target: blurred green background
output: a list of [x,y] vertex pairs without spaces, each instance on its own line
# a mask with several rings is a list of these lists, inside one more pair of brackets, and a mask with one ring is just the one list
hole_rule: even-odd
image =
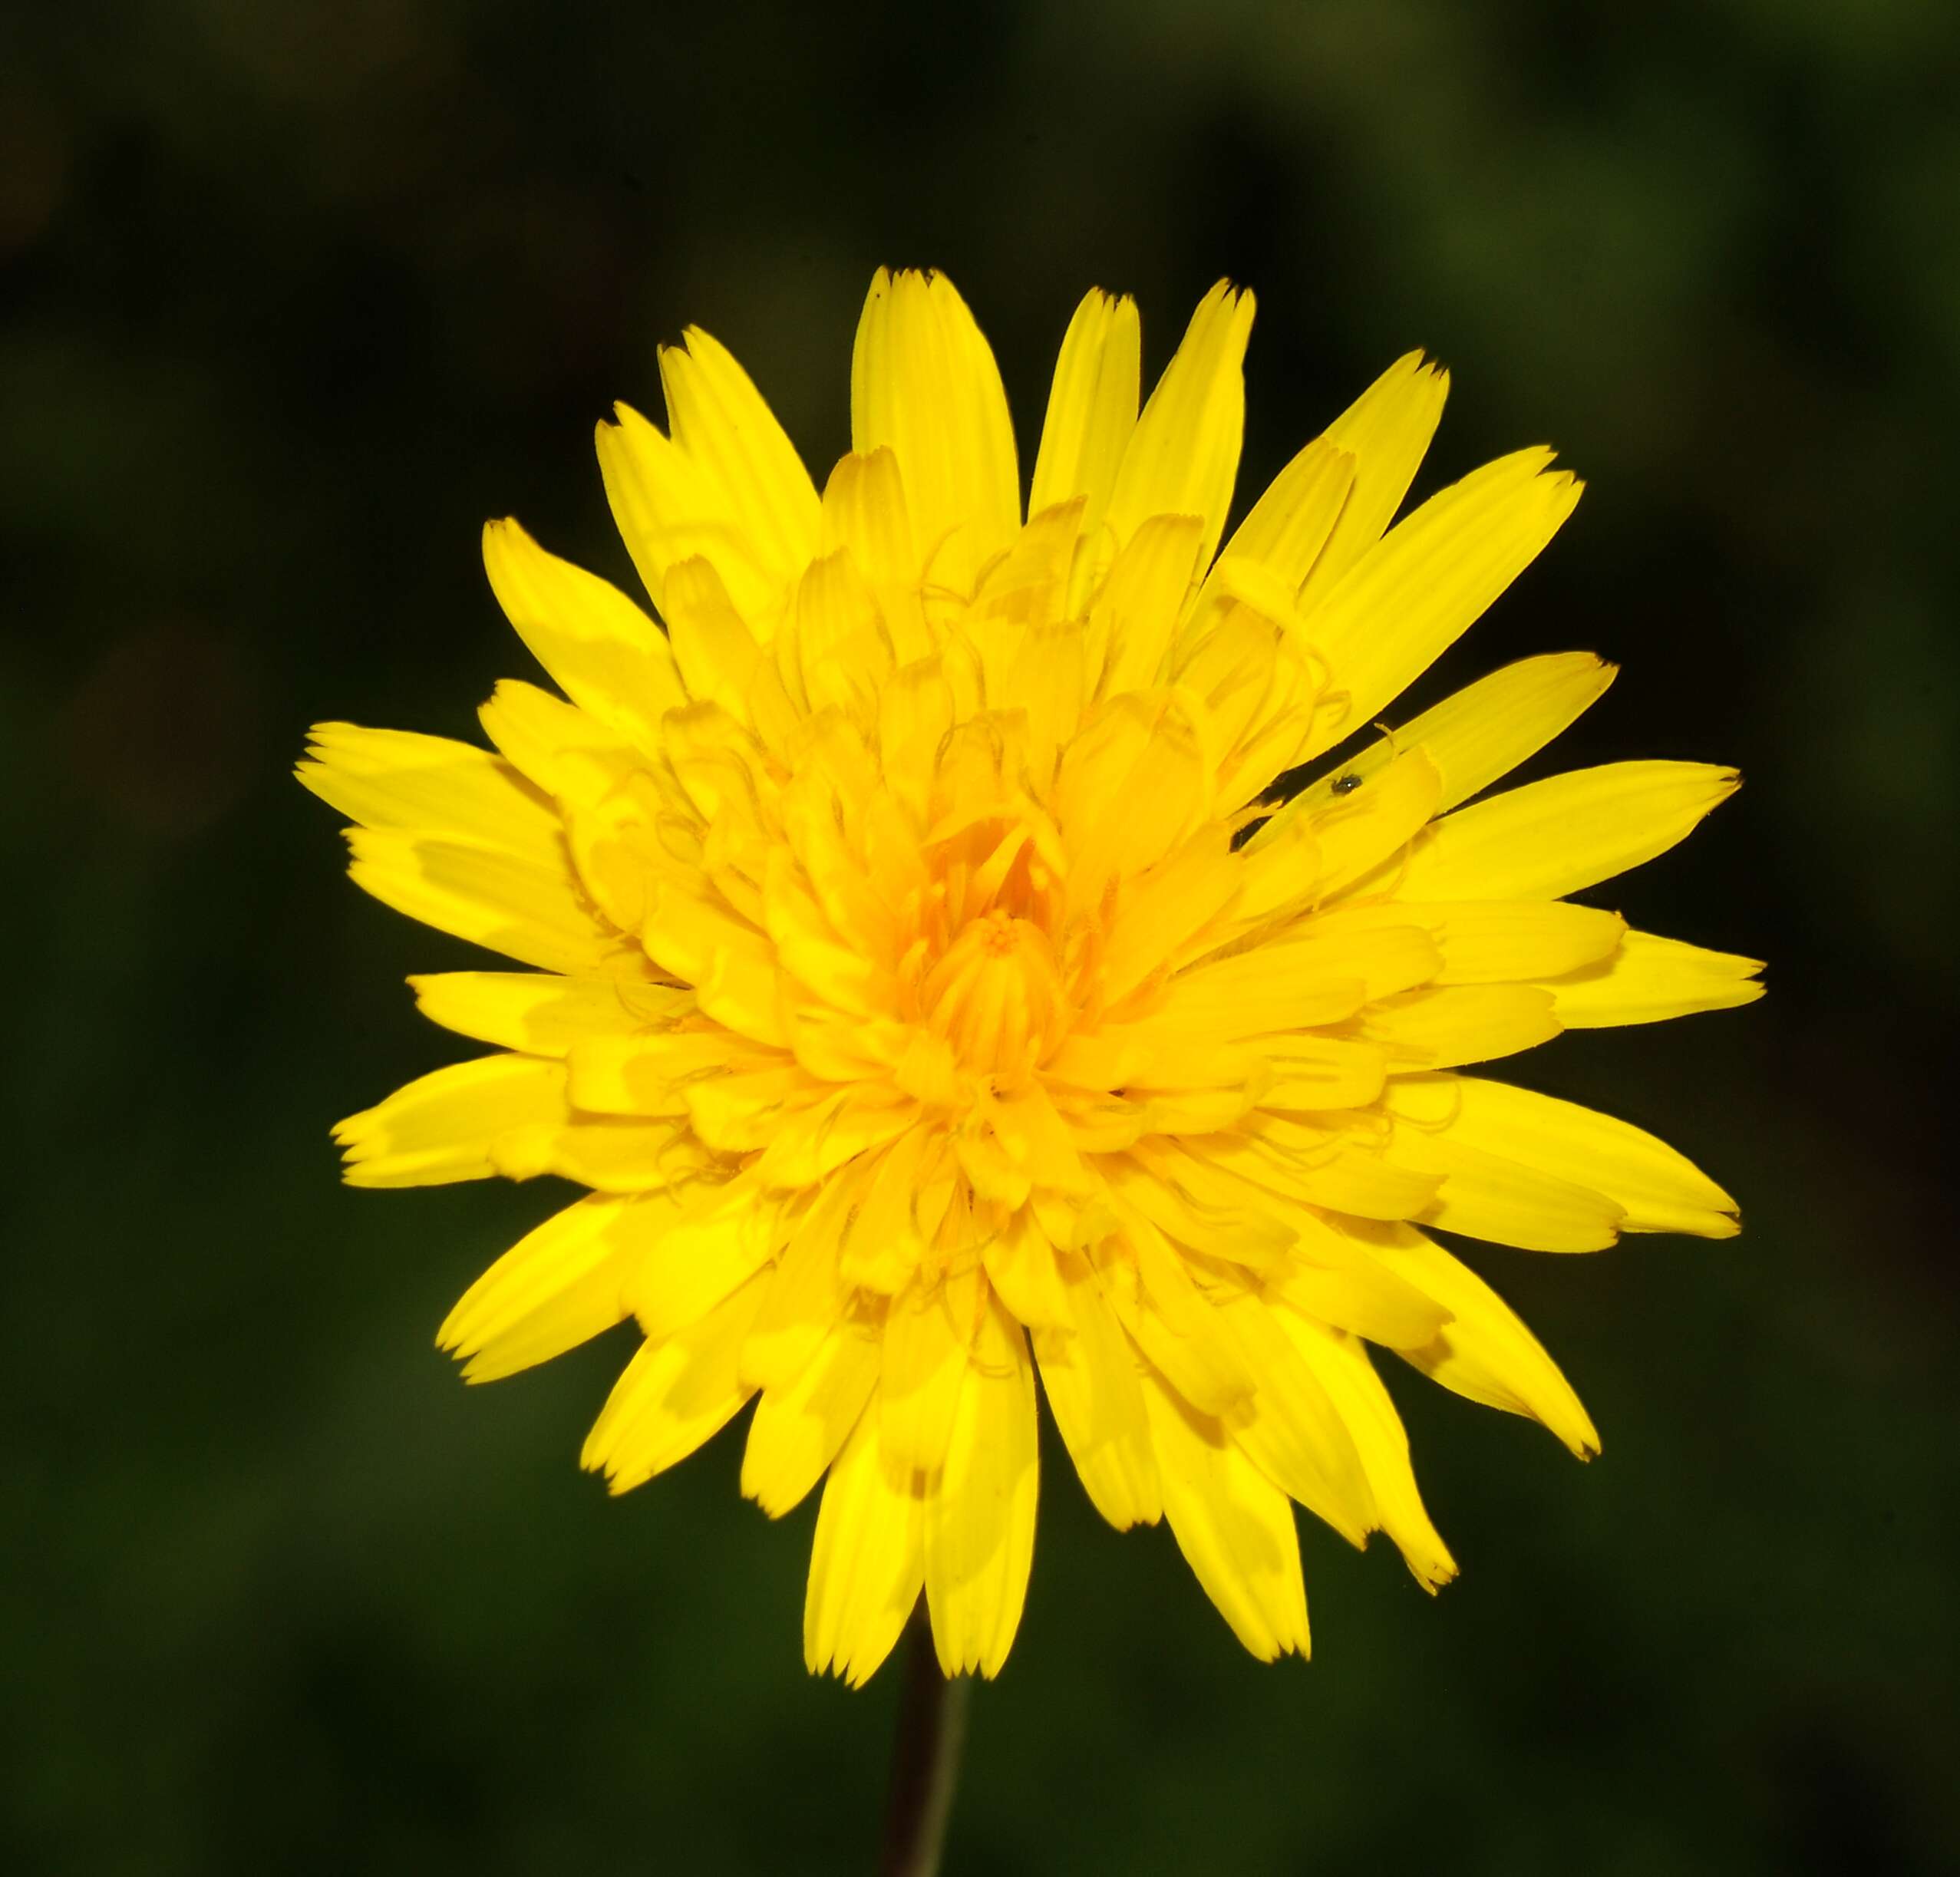
[[774,1529],[736,1496],[737,1436],[616,1504],[574,1462],[629,1333],[517,1381],[466,1392],[431,1341],[452,1298],[561,1194],[503,1186],[375,1196],[339,1188],[326,1124],[467,1046],[418,1023],[401,978],[469,959],[349,887],[333,820],[288,778],[309,721],[337,717],[467,735],[494,678],[529,670],[480,577],[477,529],[498,513],[625,582],[588,439],[615,395],[658,410],[654,345],[698,321],[746,361],[820,471],[845,444],[850,335],[879,262],[950,269],[993,338],[1031,447],[1062,326],[1089,284],[1139,292],[1153,371],[1203,288],[1227,272],[1259,292],[1242,498],[1394,356],[1421,344],[1452,365],[1458,388],[1423,489],[1521,443],[1552,440],[1592,485],[1573,525],[1439,675],[1452,684],[1529,651],[1595,648],[1626,669],[1556,764],[1655,754],[1737,762],[1750,786],[1691,844],[1612,892],[1640,923],[1774,961],[1769,1001],[1658,1029],[1569,1037],[1530,1059],[1529,1079],[1665,1131],[1744,1198],[1749,1230],[1727,1244],[1645,1239],[1589,1261],[1476,1254],[1563,1361],[1602,1427],[1605,1457],[1581,1470],[1543,1433],[1394,1374],[1432,1507],[1465,1569],[1431,1604],[1392,1557],[1304,1532],[1316,1660],[1263,1668],[1243,1657],[1160,1532],[1103,1529],[1052,1444],[1028,1615],[1005,1676],[978,1695],[948,1872],[1894,1872],[1955,1867],[1956,1278],[1933,1119],[1952,1054],[1960,473],[1960,13],[1912,0],[1753,0],[1578,8],[1546,0],[872,7],[573,5],[528,0],[65,0],[0,25],[0,731],[9,971],[0,1858],[14,1872],[863,1872],[871,1864],[897,1677],[856,1695],[803,1674],[798,1624],[813,1506]]

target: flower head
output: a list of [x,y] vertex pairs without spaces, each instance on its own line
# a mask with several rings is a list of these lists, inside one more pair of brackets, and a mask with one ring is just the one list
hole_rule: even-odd
[[513,680],[482,711],[495,753],[419,734],[322,725],[302,779],[352,819],[353,877],[386,904],[534,968],[414,979],[426,1014],[497,1052],[435,1071],[340,1126],[351,1182],[377,1187],[553,1173],[592,1189],[497,1260],[441,1327],[473,1381],[511,1374],[632,1317],[644,1338],[586,1440],[583,1460],[622,1491],[674,1465],[755,1398],[742,1488],[776,1516],[823,1483],[805,1618],[808,1662],[861,1681],[886,1655],[922,1587],[946,1671],[998,1669],[1021,1615],[1036,1524],[1036,1374],[1088,1496],[1117,1527],[1164,1519],[1227,1622],[1262,1658],[1308,1647],[1294,1500],[1357,1543],[1384,1529],[1428,1588],[1455,1569],[1417,1495],[1404,1433],[1366,1346],[1388,1348],[1450,1389],[1539,1419],[1582,1456],[1597,1437],[1565,1377],[1503,1302],[1424,1228],[1549,1252],[1596,1249],[1626,1231],[1734,1232],[1732,1201],[1670,1147],[1620,1121],[1460,1069],[1527,1049],[1569,1027],[1635,1023],[1749,1001],[1754,964],[1629,929],[1616,914],[1566,899],[1671,846],[1737,783],[1701,764],[1632,761],[1556,776],[1464,807],[1596,700],[1613,671],[1587,653],[1526,659],[1372,740],[1282,803],[1275,782],[1366,728],[1530,562],[1572,510],[1580,485],[1530,449],[1479,469],[1391,526],[1440,414],[1446,378],[1412,354],[1285,467],[1219,552],[1239,454],[1251,295],[1219,285],[1140,412],[1136,309],[1092,292],[1064,338],[1025,514],[1007,404],[988,344],[944,277],[879,272],[852,362],[853,447],[819,491],[734,359],[698,331],[662,356],[668,430],[623,407],[598,435],[607,494],[658,618],[503,522],[484,538],[496,595],[563,695]]

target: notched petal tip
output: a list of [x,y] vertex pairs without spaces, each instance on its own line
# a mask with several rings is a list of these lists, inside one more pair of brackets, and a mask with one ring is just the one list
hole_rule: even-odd
[[820,1654],[813,1639],[806,1638],[804,1653],[805,1667],[810,1675],[831,1678],[854,1691],[866,1687],[889,1652],[881,1652],[868,1661],[840,1648],[827,1654]]
[[1249,318],[1256,305],[1256,297],[1252,289],[1226,275],[1217,280],[1200,302],[1200,308],[1216,301],[1236,312],[1242,304],[1246,310],[1246,316]]
[[474,1354],[482,1339],[474,1334],[480,1322],[479,1302],[481,1285],[480,1279],[453,1305],[438,1326],[435,1334],[436,1348],[463,1361]]
[[1446,397],[1451,378],[1448,366],[1425,348],[1419,345],[1409,350],[1394,360],[1377,378],[1377,386],[1399,375],[1410,379],[1421,378],[1433,381],[1439,402]]
[[481,550],[487,569],[493,569],[495,558],[503,554],[511,545],[533,546],[528,534],[513,515],[486,519],[481,531]]
[[740,1496],[754,1504],[772,1522],[780,1520],[802,1502],[802,1496],[793,1500],[786,1500],[751,1478],[745,1466],[739,1486]]

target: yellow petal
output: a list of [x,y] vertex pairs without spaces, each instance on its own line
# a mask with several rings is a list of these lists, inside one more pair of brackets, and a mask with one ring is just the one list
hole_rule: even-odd
[[1408,1440],[1399,1415],[1371,1365],[1361,1339],[1312,1320],[1309,1315],[1283,1306],[1273,1312],[1275,1320],[1314,1374],[1345,1421],[1365,1470],[1382,1528],[1397,1545],[1417,1581],[1430,1592],[1457,1575],[1457,1565],[1423,1506],[1411,1464]]
[[876,591],[895,655],[902,666],[931,657],[938,647],[921,604],[919,583],[924,569],[923,551],[916,538],[896,455],[888,446],[865,454],[847,453],[838,460],[824,488],[819,551],[826,556],[843,548]]
[[[1365,1218],[1395,1219],[1411,1217],[1432,1202],[1441,1183],[1441,1173],[1390,1163],[1378,1143],[1348,1140],[1334,1130],[1312,1127],[1309,1117],[1281,1117],[1261,1112],[1246,1124],[1257,1130],[1258,1139],[1243,1142],[1224,1136],[1190,1143],[1193,1151],[1219,1160],[1247,1179],[1312,1205]],[[1285,1150],[1289,1136],[1298,1151]]]
[[878,1378],[880,1355],[876,1340],[855,1328],[840,1326],[828,1334],[793,1381],[766,1387],[751,1421],[742,1466],[740,1489],[773,1518],[781,1517],[800,1503],[830,1466],[863,1413]]
[[441,737],[329,722],[315,726],[309,734],[309,757],[295,770],[301,783],[343,813],[365,825],[476,845],[546,863],[563,853],[562,829],[552,804],[509,763],[474,747]]
[[1190,719],[1175,702],[1166,708],[1155,696],[1130,693],[1101,705],[1064,754],[1054,792],[1054,810],[1067,852],[1071,893],[1094,905],[1110,880],[1143,873],[1180,846],[1203,813],[1203,754]]
[[968,1361],[940,1476],[926,1498],[924,1524],[925,1582],[938,1659],[945,1675],[976,1671],[989,1678],[999,1672],[1011,1647],[1024,1605],[1035,1531],[1038,1470],[1034,1374],[1023,1332],[996,1298],[990,1301]]
[[721,1302],[715,1309],[665,1341],[645,1343],[617,1382],[582,1450],[581,1464],[589,1470],[605,1472],[612,1493],[624,1493],[687,1457],[734,1416],[754,1391],[740,1380],[737,1354],[763,1293],[764,1281],[759,1275]]
[[1440,968],[1440,952],[1429,932],[1399,920],[1393,905],[1364,909],[1338,908],[1314,913],[1243,955],[1249,973],[1253,959],[1277,975],[1295,972],[1302,983],[1342,982],[1360,985],[1364,1001],[1377,1001],[1428,981]]
[[1361,1107],[1373,1101],[1381,1092],[1396,1044],[1384,1049],[1381,1039],[1301,1036],[1264,1039],[1261,1049],[1272,1071],[1272,1080],[1258,1091],[1260,1107],[1282,1111],[1307,1111]]
[[1445,1068],[1510,1054],[1548,1041],[1560,1031],[1549,993],[1530,986],[1507,983],[1418,988],[1369,1005],[1355,1027],[1361,1037],[1384,1047],[1398,1068]]
[[665,611],[667,579],[674,565],[697,556],[711,562],[738,610],[760,638],[767,638],[782,602],[785,579],[770,549],[751,539],[741,507],[717,474],[629,405],[615,405],[616,424],[597,426],[596,444],[607,494],[619,530],[656,607]]
[[893,1100],[886,1090],[847,1087],[830,1098],[788,1117],[757,1163],[757,1175],[770,1186],[801,1188],[813,1185],[856,1156],[898,1138],[915,1126],[919,1110],[911,1100]]
[[[1440,1155],[1424,1150],[1420,1164],[1427,1171],[1447,1159],[1447,1171],[1435,1199],[1413,1216],[1421,1222],[1470,1237],[1523,1249],[1556,1252],[1582,1252],[1604,1249],[1615,1243],[1622,1222],[1622,1209],[1590,1187],[1537,1174],[1508,1161],[1472,1156],[1463,1150]],[[1414,1153],[1398,1145],[1397,1153],[1407,1165]]]
[[1084,536],[1092,539],[1101,523],[1127,441],[1136,423],[1140,394],[1140,325],[1133,300],[1091,289],[1072,318],[1058,356],[1033,477],[1028,513],[1032,516],[1078,496],[1086,498],[1081,526]]
[[809,771],[786,788],[781,802],[786,856],[795,863],[787,875],[779,877],[773,859],[764,879],[766,912],[769,896],[794,886],[800,896],[794,915],[820,932],[827,921],[829,939],[847,934],[858,947],[891,958],[902,949],[898,922],[877,877],[874,857],[854,845],[846,829],[857,816],[820,772]]
[[1384,1268],[1365,1244],[1330,1225],[1322,1212],[1294,1206],[1284,1214],[1297,1234],[1289,1256],[1265,1278],[1265,1291],[1329,1326],[1393,1348],[1414,1348],[1430,1341],[1447,1318],[1447,1311],[1428,1295]]
[[1318,899],[1331,899],[1389,858],[1401,853],[1436,812],[1440,775],[1425,751],[1419,748],[1407,751],[1384,769],[1371,782],[1317,810],[1296,811],[1291,804],[1282,813],[1307,813],[1318,848],[1321,866],[1313,888]]
[[1221,1312],[1240,1341],[1259,1382],[1254,1394],[1221,1417],[1227,1432],[1267,1478],[1359,1548],[1378,1521],[1365,1470],[1345,1422],[1314,1371],[1302,1360],[1265,1299],[1247,1291],[1222,1303]]
[[1150,516],[1131,534],[1116,557],[1091,606],[1089,627],[1091,641],[1104,648],[1098,694],[1107,698],[1128,691],[1146,690],[1159,683],[1179,619],[1198,572],[1203,522],[1195,514],[1168,513]]
[[769,1288],[741,1357],[744,1376],[757,1384],[777,1391],[799,1381],[850,1312],[850,1291],[840,1270],[840,1241],[866,1189],[866,1178],[853,1166],[829,1182],[791,1225]]
[[[978,584],[968,619],[970,625],[1046,630],[1065,617],[1064,597],[1079,539],[1084,498],[1079,496],[1038,513],[1018,532],[1008,550],[990,562]],[[974,633],[974,647],[982,661],[988,701],[1005,705],[1009,701],[1001,681],[1012,668],[999,655],[1018,638],[1015,631]]]
[[1569,1382],[1529,1330],[1496,1294],[1464,1265],[1413,1229],[1403,1225],[1343,1225],[1366,1240],[1384,1263],[1449,1308],[1453,1317],[1430,1345],[1401,1352],[1411,1364],[1460,1395],[1540,1421],[1582,1460],[1599,1451],[1599,1437]]
[[[1091,686],[1084,634],[1072,621],[1038,625],[1027,632],[998,689],[1002,710],[1023,712],[1027,727],[1029,774],[1039,788],[1054,774],[1061,749],[1077,732]],[[1051,516],[1068,513],[1050,510]]]
[[437,1331],[437,1344],[465,1361],[464,1377],[474,1383],[500,1378],[558,1355],[625,1320],[629,1313],[622,1300],[623,1278],[640,1254],[639,1227],[646,1216],[671,1213],[671,1205],[663,1196],[648,1201],[593,1196],[554,1215],[501,1256],[464,1295]]
[[350,878],[376,899],[412,918],[523,962],[569,975],[644,973],[644,958],[594,915],[566,859],[537,863],[477,847],[416,837],[388,830],[361,829],[350,833]]
[[491,1146],[497,1170],[508,1179],[523,1180],[550,1173],[606,1193],[635,1194],[671,1188],[695,1179],[714,1166],[714,1156],[684,1125],[666,1120],[640,1120],[576,1116],[569,1126],[535,1127],[502,1136]]
[[953,285],[943,275],[880,269],[873,279],[858,329],[852,363],[852,448],[863,454],[889,445],[898,460],[917,537],[929,556],[932,580],[963,595],[970,592],[980,566],[1010,544],[1021,523],[1019,488],[1015,444],[1007,401],[991,349]]
[[[840,906],[843,918],[829,917],[815,896],[810,877],[784,848],[770,853],[764,886],[763,914],[780,969],[815,998],[826,1011],[849,1016],[863,1025],[889,1020],[897,991],[890,971],[866,955],[875,929],[861,925]],[[834,874],[829,882],[834,892],[842,883]]]
[[749,698],[762,655],[750,629],[737,612],[720,576],[707,558],[695,556],[676,562],[668,571],[663,610],[668,623],[674,659],[688,699],[698,703],[718,704],[740,724],[750,722]]
[[1179,1545],[1203,1587],[1247,1650],[1264,1661],[1290,1651],[1309,1653],[1309,1633],[1295,1529],[1288,1496],[1262,1475],[1219,1421],[1197,1413],[1154,1371],[1147,1370],[1140,1378],[1162,1481],[1164,1511]]
[[812,562],[803,575],[784,632],[776,644],[778,667],[791,698],[813,711],[834,707],[860,714],[862,721],[875,720],[880,696],[895,668],[895,651],[872,589],[848,551],[842,550]]
[[[648,798],[645,819],[654,822],[653,838],[641,843],[642,871],[655,879],[669,876],[697,891],[704,875],[731,904],[748,913],[750,903],[741,896],[749,877],[734,863],[761,830],[762,807],[776,794],[770,759],[757,735],[736,711],[710,700],[669,712],[663,721],[665,762],[659,769],[629,778],[622,794]],[[708,680],[760,696],[774,673],[770,661],[753,648],[739,650],[736,663]],[[675,588],[678,592],[701,563],[690,562],[675,570]],[[694,822],[710,823],[695,867]],[[669,823],[663,840],[657,825],[663,818]]]
[[1470,1077],[1444,1075],[1398,1079],[1392,1103],[1395,1113],[1420,1121],[1454,1143],[1598,1191],[1625,1209],[1622,1231],[1680,1232],[1711,1238],[1729,1238],[1739,1229],[1734,1200],[1677,1151],[1649,1133],[1610,1116],[1528,1090]]
[[569,1123],[563,1065],[557,1061],[501,1054],[441,1068],[411,1082],[375,1107],[340,1121],[333,1131],[345,1156],[347,1183],[360,1186],[398,1187],[488,1177],[499,1171],[493,1152],[498,1136],[521,1129]]
[[1147,1133],[1166,1135],[1200,1135],[1230,1127],[1249,1114],[1259,1100],[1257,1077],[1219,1087],[1150,1089],[1140,1092]]
[[1617,951],[1626,932],[1625,921],[1616,913],[1557,901],[1437,902],[1419,906],[1398,901],[1383,912],[1421,925],[1434,937],[1443,959],[1433,982],[1440,985],[1470,985],[1516,982],[1562,973],[1609,957]]
[[696,1132],[712,1147],[724,1153],[747,1153],[770,1143],[786,1123],[817,1102],[826,1089],[791,1058],[772,1056],[764,1065],[740,1073],[724,1073],[692,1081],[681,1091]]
[[1148,869],[1124,882],[1107,939],[1098,988],[1113,1008],[1159,970],[1209,949],[1224,934],[1223,922],[1237,912],[1245,869],[1236,862],[1226,830],[1216,826],[1201,830],[1182,846]]
[[630,737],[578,707],[521,680],[503,680],[478,713],[486,733],[503,755],[538,787],[563,800],[590,805],[644,767],[645,757]]
[[[780,1206],[765,1200],[751,1177],[739,1176],[725,1184],[689,1189],[685,1203],[642,1247],[642,1255],[625,1285],[625,1298],[648,1338],[659,1342],[694,1324],[751,1279],[780,1249],[789,1232]],[[753,1300],[744,1323],[746,1336],[767,1296],[766,1284]]]
[[1193,608],[1170,663],[1171,675],[1200,704],[1206,747],[1215,772],[1216,804],[1219,813],[1230,813],[1266,791],[1282,771],[1291,770],[1312,742],[1311,731],[1324,671],[1290,629],[1291,602],[1282,587],[1275,595],[1269,571],[1236,559],[1214,566],[1203,595]]
[[1100,1061],[1104,1066],[1086,1085],[1113,1088],[1133,1086],[1151,1090],[1240,1087],[1257,1074],[1260,1051],[1250,1044],[1224,1044],[1216,1039],[1180,1030],[1110,1025],[1097,1034],[1075,1036],[1054,1061],[1058,1077],[1080,1084],[1084,1072]]
[[1339,1021],[1360,1009],[1368,995],[1362,979],[1321,971],[1315,951],[1277,940],[1221,959],[1202,962],[1174,976],[1147,1021],[1153,1027],[1199,1031],[1221,1040],[1315,1027]]
[[868,1156],[863,1185],[855,1199],[840,1259],[840,1272],[846,1282],[889,1297],[905,1287],[927,1254],[926,1231],[919,1214],[922,1195],[934,1186],[936,1146],[926,1128],[909,1129],[882,1152]]
[[1196,1286],[1185,1260],[1155,1226],[1128,1205],[1119,1204],[1127,1240],[1135,1250],[1140,1288],[1133,1299],[1117,1291],[1111,1295],[1120,1320],[1140,1350],[1178,1391],[1203,1414],[1217,1414],[1251,1394],[1257,1382],[1236,1340],[1221,1321],[1213,1302]]
[[1559,1252],[1581,1252],[1602,1249],[1615,1242],[1626,1215],[1625,1208],[1589,1185],[1549,1173],[1462,1142],[1434,1118],[1436,1083],[1430,1077],[1391,1080],[1382,1104],[1397,1118],[1388,1153],[1394,1164],[1410,1170],[1443,1174],[1434,1198],[1414,1217],[1441,1229],[1522,1249]]
[[1312,803],[1333,800],[1367,781],[1402,751],[1421,746],[1437,766],[1443,778],[1437,813],[1453,808],[1505,775],[1559,734],[1605,691],[1618,670],[1588,652],[1532,657],[1502,668],[1399,727],[1338,764],[1302,793]]
[[879,1434],[883,1418],[874,1394],[830,1470],[817,1522],[805,1606],[803,1634],[806,1664],[813,1674],[832,1670],[853,1686],[863,1686],[889,1653],[918,1598],[924,1582],[923,1486],[883,1456]]
[[1332,533],[1302,586],[1299,599],[1303,611],[1320,601],[1358,558],[1377,544],[1402,502],[1437,427],[1447,394],[1448,374],[1417,351],[1408,353],[1388,369],[1325,432],[1324,439],[1354,460],[1352,483]]
[[1427,829],[1413,847],[1396,891],[1411,900],[1557,899],[1629,870],[1673,847],[1741,785],[1734,770],[1698,763],[1641,760],[1613,764],[1545,778],[1459,810]]
[[1132,1156],[1110,1156],[1100,1163],[1120,1212],[1133,1209],[1177,1245],[1213,1259],[1261,1272],[1272,1268],[1282,1259],[1295,1237],[1291,1220],[1278,1216],[1257,1189],[1232,1182],[1167,1140],[1144,1142]]
[[648,752],[661,748],[660,716],[685,701],[666,639],[646,615],[609,583],[542,549],[513,520],[486,524],[483,547],[486,569],[500,605],[520,636],[576,704]]
[[896,672],[881,702],[877,754],[886,787],[917,823],[926,821],[930,791],[935,780],[939,754],[952,727],[956,705],[942,661],[935,660],[911,664]]
[[1297,593],[1332,534],[1349,498],[1355,477],[1355,459],[1325,437],[1310,443],[1286,466],[1259,500],[1219,556],[1219,569],[1235,562],[1247,562],[1264,567],[1279,579],[1289,599]]
[[1089,1497],[1101,1515],[1120,1531],[1137,1523],[1154,1523],[1161,1513],[1161,1498],[1156,1463],[1138,1378],[1136,1356],[1102,1293],[1100,1283],[1086,1258],[1074,1252],[1058,1252],[1058,1267],[1071,1307],[1069,1330],[1036,1332],[1035,1348],[1051,1411]]
[[745,371],[722,345],[698,328],[689,327],[681,348],[662,348],[658,360],[673,441],[724,491],[741,533],[756,558],[784,581],[791,578],[815,553],[819,506],[816,490],[794,447]]
[[880,1441],[890,1464],[929,1473],[939,1466],[945,1453],[975,1326],[971,1321],[955,1321],[955,1295],[951,1285],[929,1285],[919,1279],[893,1299],[887,1316],[883,1343],[879,1401],[883,1423]]
[[988,1274],[994,1287],[1019,1322],[1037,1328],[1068,1328],[1073,1324],[1068,1296],[1058,1265],[1056,1251],[1040,1228],[1031,1209],[1024,1208],[988,1244],[983,1253]]
[[676,888],[658,893],[643,934],[648,952],[660,965],[693,987],[703,1012],[756,1042],[780,1047],[787,1042],[774,948],[769,938],[723,905]]
[[[709,1075],[746,1076],[765,1067],[790,1067],[790,1058],[726,1030],[698,1025],[623,1035],[596,1028],[576,1040],[566,1057],[569,1096],[574,1107],[592,1113],[630,1117],[678,1116],[689,1113],[688,1096]],[[692,1004],[691,993],[676,991],[674,994]]]
[[569,977],[549,973],[454,972],[415,975],[408,979],[422,1015],[453,1031],[509,1049],[537,1055],[563,1057],[576,1045],[589,1039],[629,1037],[650,1025],[671,1020],[690,999],[677,988],[603,976]]
[[[1244,1176],[1242,1154],[1234,1165],[1202,1152],[1166,1150],[1149,1156],[1166,1184],[1216,1222],[1216,1241],[1197,1247],[1213,1257],[1253,1265],[1266,1289],[1335,1324],[1392,1346],[1409,1346],[1429,1341],[1444,1318],[1432,1300],[1383,1269],[1364,1247],[1328,1227],[1318,1212],[1250,1181]],[[1255,1237],[1247,1222],[1256,1217],[1282,1234],[1282,1243],[1249,1258],[1232,1242],[1237,1236]]]
[[1459,637],[1534,559],[1576,506],[1581,485],[1568,473],[1546,473],[1552,453],[1536,448],[1498,460],[1430,499],[1354,564],[1308,616],[1305,631],[1331,668],[1333,685],[1347,696],[1341,727],[1351,731],[1368,722]]
[[1757,979],[1764,966],[1760,961],[1714,951],[1638,931],[1628,931],[1617,951],[1596,963],[1544,982],[1559,1020],[1568,1029],[1637,1024],[1746,1004],[1762,995],[1765,987]]
[[1221,280],[1199,304],[1175,356],[1153,391],[1127,444],[1110,501],[1108,518],[1119,542],[1127,542],[1146,520],[1157,515],[1198,515],[1204,519],[1198,559],[1207,562],[1220,536],[1229,506],[1241,447],[1244,411],[1243,358],[1255,310],[1253,295]]
[[1033,1186],[1067,1193],[1081,1192],[1091,1181],[1071,1136],[1047,1093],[1037,1084],[1017,1094],[995,1097],[984,1110],[992,1132],[1013,1165],[1024,1170]]

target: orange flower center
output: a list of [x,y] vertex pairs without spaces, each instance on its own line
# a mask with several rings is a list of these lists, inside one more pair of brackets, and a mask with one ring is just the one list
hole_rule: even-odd
[[1008,1090],[1024,1083],[1066,1037],[1071,1011],[1053,946],[1041,928],[1029,920],[996,910],[966,924],[920,985],[920,1001],[929,1028],[949,1044],[963,1067],[992,1078],[997,1089]]

